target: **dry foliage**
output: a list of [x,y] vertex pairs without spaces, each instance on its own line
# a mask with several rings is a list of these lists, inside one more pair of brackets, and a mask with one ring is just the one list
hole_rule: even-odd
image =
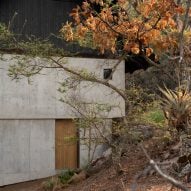
[[175,91],[173,91],[167,88],[163,89],[161,89],[161,91],[164,97],[162,99],[164,112],[167,119],[168,119],[170,129],[171,128],[176,128],[176,129],[178,132],[187,130],[189,126],[189,123],[191,115],[191,96],[190,92],[186,89],[186,90],[179,89]]
[[[81,40],[85,40],[87,36],[91,38],[94,47],[99,49],[103,53],[108,50],[115,54],[127,53],[131,52],[135,54],[142,53],[149,57],[153,51],[159,55],[164,52],[169,52],[177,48],[178,34],[180,31],[180,25],[176,24],[175,20],[176,16],[181,15],[185,12],[184,7],[175,3],[174,0],[151,0],[141,1],[119,0],[115,4],[110,0],[106,1],[100,0],[91,0],[89,1],[84,1],[82,5],[74,8],[71,14],[74,21],[70,23],[67,23],[62,27],[61,32],[67,41]],[[97,6],[101,10],[95,10]],[[187,38],[191,37],[189,32]]]

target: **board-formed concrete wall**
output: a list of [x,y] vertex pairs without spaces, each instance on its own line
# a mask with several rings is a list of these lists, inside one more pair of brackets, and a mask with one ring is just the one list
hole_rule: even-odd
[[[59,82],[62,82],[68,78],[69,74],[64,71],[49,69],[43,70],[41,75],[36,75],[31,78],[31,83],[29,84],[26,78],[22,79],[18,82],[12,79],[7,75],[9,66],[17,62],[12,55],[4,55],[3,59],[0,62],[0,109],[0,119],[43,119],[70,118],[74,118],[77,116],[69,106],[59,101],[60,97],[62,96],[57,90],[60,86]],[[125,104],[123,98],[106,86],[98,84],[86,82],[81,82],[78,87],[73,91],[69,91],[65,97],[70,97],[75,96],[83,102],[109,104],[115,107],[107,114],[106,118],[120,117],[125,115]],[[92,73],[99,78],[103,80],[103,70],[106,68],[110,68],[116,64],[119,60],[92,59],[80,58],[65,58],[68,67],[73,68],[75,70],[84,69]],[[124,62],[121,62],[114,73],[112,78],[111,83],[121,89],[125,89],[125,75]],[[36,64],[47,61],[44,61],[36,58],[32,61]]]
[[0,186],[20,182],[41,178],[50,176],[55,174],[55,132],[54,128],[55,124],[55,120],[0,120]]
[[[110,119],[104,119],[101,125],[99,125],[99,132],[92,124],[92,128],[90,127],[86,129],[81,128],[80,131],[80,143],[79,147],[80,151],[80,155],[79,159],[80,167],[86,167],[89,162],[102,156],[103,152],[107,150],[109,146],[107,144],[103,144],[103,140],[104,142],[102,135],[108,138],[109,139],[111,138],[111,134],[112,120]],[[92,141],[88,142],[90,141],[88,140],[94,140]],[[99,134],[100,131],[102,134],[101,136],[100,132]],[[91,131],[91,135],[90,133]]]

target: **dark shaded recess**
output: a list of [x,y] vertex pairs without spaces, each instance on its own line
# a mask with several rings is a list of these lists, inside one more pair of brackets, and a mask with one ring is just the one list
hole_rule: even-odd
[[107,79],[112,80],[112,69],[110,68],[106,68],[108,69],[104,69],[103,74],[103,79]]
[[[89,2],[91,6],[92,10],[93,10],[97,13],[100,13],[102,9],[102,8],[103,7],[98,4]],[[112,0],[111,6],[112,5],[113,5],[117,3],[117,0]],[[112,15],[115,16],[116,15],[117,17],[117,14],[113,11]],[[82,3],[84,1],[81,1],[82,2],[77,4],[81,5]],[[76,0],[76,2],[77,2],[77,1]]]
[[[143,69],[144,70],[148,69],[151,65],[149,62],[147,62],[145,58],[141,55],[130,54],[128,58],[128,59],[125,60],[125,73],[132,73],[137,70]],[[150,59],[156,63],[156,64],[160,64],[160,62],[159,61],[155,61],[155,54],[153,53],[149,56],[149,60]]]
[[[59,48],[63,48],[68,51],[75,53],[79,51],[83,53],[86,52],[88,53],[89,50],[83,48],[76,44],[72,44],[62,40],[60,38],[54,37],[59,35],[59,31],[64,23],[68,20],[70,21],[71,19],[69,15],[71,11],[77,5],[75,4],[79,3],[83,1],[63,0],[0,0],[0,22],[4,23],[8,25],[11,21],[10,29],[16,34],[18,34],[18,40],[25,40],[29,36],[33,35],[38,38],[45,39],[49,38],[54,45]],[[14,18],[15,12],[17,14]],[[94,51],[91,52],[94,53]]]
[[[144,50],[142,54],[135,54],[134,54],[131,52],[127,53],[128,55],[126,59],[125,60],[125,73],[133,73],[134,71],[142,69],[145,70],[151,66],[151,64],[147,62],[143,55],[141,55],[144,54],[146,54],[146,51]],[[117,40],[117,52],[119,55],[123,53],[123,46],[124,48],[123,37],[121,36],[119,36]],[[160,64],[160,62],[155,60],[155,54],[153,53],[149,56],[149,60],[150,59],[156,63],[156,64]]]

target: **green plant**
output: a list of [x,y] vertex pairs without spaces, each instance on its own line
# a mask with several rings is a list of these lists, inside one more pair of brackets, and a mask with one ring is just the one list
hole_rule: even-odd
[[63,184],[67,184],[70,179],[74,174],[74,171],[70,170],[70,169],[63,171],[58,177],[61,183]]
[[142,121],[144,122],[158,127],[159,125],[159,127],[163,127],[167,124],[166,123],[165,117],[163,112],[160,108],[159,104],[157,103],[158,104],[153,104],[153,106],[152,106],[145,111],[141,116]]
[[15,39],[14,40],[14,35],[5,24],[1,23],[0,24],[0,47],[2,48],[6,48],[4,47],[9,48],[10,48]]
[[74,171],[73,171],[69,169],[68,170],[64,170],[59,176],[53,177],[47,180],[42,183],[42,187],[44,191],[52,191],[56,189],[54,188],[60,188],[67,184],[68,182],[74,174]]
[[161,98],[163,107],[163,109],[166,119],[167,117],[168,123],[170,128],[175,128],[178,132],[182,131],[186,131],[188,127],[190,118],[191,116],[191,96],[190,92],[186,89],[179,89],[174,91],[169,89],[165,87],[165,89],[161,89],[160,87],[160,91],[162,92],[163,97]]
[[55,186],[56,188],[58,184],[58,179],[54,177],[51,178],[47,180],[42,183],[42,187],[44,191],[50,191],[54,190]]
[[128,98],[129,104],[129,112],[127,116],[128,121],[130,121],[133,125],[133,123],[138,124],[149,124],[159,126],[163,126],[165,122],[164,116],[160,107],[159,101],[156,98],[155,94],[151,94],[147,89],[144,89],[140,86],[133,86],[128,89],[127,88],[126,93]]

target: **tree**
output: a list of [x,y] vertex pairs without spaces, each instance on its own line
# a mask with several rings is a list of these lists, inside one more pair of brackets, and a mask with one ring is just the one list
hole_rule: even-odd
[[[179,63],[186,62],[184,58],[189,55],[188,51],[185,47],[189,46],[190,37],[191,33],[188,27],[190,5],[189,1],[161,0],[143,0],[145,1],[137,0],[122,0],[114,1],[110,0],[106,1],[100,0],[92,0],[88,1],[84,1],[82,5],[75,8],[70,15],[73,19],[73,22],[67,23],[61,28],[61,33],[67,41],[78,41],[80,44],[96,48],[103,54],[109,51],[116,58],[122,58],[127,59],[135,55],[140,55],[145,58],[148,63],[157,67],[161,67],[154,62],[160,59],[163,63],[165,58],[167,63],[173,62],[174,63],[179,59]],[[183,78],[182,71],[178,73],[179,78]],[[179,72],[182,68],[179,65]],[[151,54],[154,58],[150,59]]]
[[[120,0],[114,4],[112,0],[107,1],[99,0],[91,0],[89,1],[84,1],[82,6],[78,6],[72,11],[71,15],[74,21],[63,26],[61,32],[67,41],[71,41],[75,40],[82,41],[89,37],[92,42],[94,47],[99,49],[101,53],[103,53],[108,50],[110,51],[118,57],[124,54],[129,55],[130,53],[137,54],[142,54],[149,56],[154,51],[159,56],[163,53],[169,53],[178,46],[177,41],[178,26],[175,20],[175,16],[184,14],[184,9],[182,5],[178,5],[172,0],[164,0],[130,1]],[[94,8],[95,4],[100,6],[100,12],[97,12]]]

